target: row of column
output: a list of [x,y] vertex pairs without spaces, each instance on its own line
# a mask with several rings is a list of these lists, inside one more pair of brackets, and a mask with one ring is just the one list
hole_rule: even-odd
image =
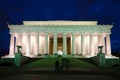
[[15,55],[13,54],[17,52],[17,50],[16,46],[18,45],[22,46],[22,50],[21,50],[23,54],[28,55],[26,56],[33,55],[37,55],[41,53],[45,53],[44,54],[48,52],[48,38],[49,38],[47,34],[42,35],[44,34],[40,35],[42,34],[37,34],[33,33],[35,34],[26,33],[22,34],[18,33],[13,33],[15,34],[11,34],[10,44],[10,48],[9,55]]
[[[96,35],[92,34],[88,34],[90,38],[89,39],[89,53],[87,54],[92,55],[94,56],[95,54],[96,56],[99,51],[98,50],[98,46],[104,46],[103,49],[103,53],[105,53],[107,55],[111,55],[111,50],[110,39],[110,35],[109,34],[105,34],[101,33],[102,34],[97,34],[96,39],[97,37],[96,41],[97,40],[95,44],[94,36]],[[76,50],[78,47],[75,45],[79,42],[75,43],[76,35],[77,34],[73,33],[71,35],[71,54],[76,54],[77,53]],[[80,37],[81,35],[81,46],[79,47],[79,51],[80,50],[78,54],[81,54],[86,55],[85,50],[86,46],[85,48],[85,34],[81,34]],[[67,52],[67,35],[66,37],[67,33],[63,33],[63,52],[66,56]],[[54,38],[53,42],[54,40],[53,45],[53,53],[57,53],[57,33],[52,34],[54,35],[53,40]]]
[[[11,34],[10,47],[10,55],[15,55],[13,54],[17,51],[16,49],[16,45],[21,45],[22,47],[22,52],[25,53],[27,54],[25,55],[29,55],[33,53],[33,50],[35,55],[36,55],[40,53],[49,53],[49,35],[50,34],[46,33],[41,37],[39,36],[42,34],[32,34],[32,35],[28,33],[29,34],[25,33],[27,34]],[[98,46],[94,46],[94,37],[93,39],[94,35],[92,34],[88,34],[89,36],[89,49],[88,51],[90,55],[95,55],[95,53],[98,53],[94,51],[96,50],[99,45],[103,45],[104,46],[103,51],[105,53],[108,55],[111,55],[110,37],[110,36],[111,35],[107,34],[108,35],[98,34],[97,38],[98,36],[98,43],[95,44]],[[81,43],[80,47],[78,47],[75,45],[78,43],[75,43],[76,37],[76,33],[72,33],[71,36],[71,54],[76,54],[76,49],[78,48],[79,52],[79,54],[87,55],[85,53],[85,34],[80,34],[81,38],[81,40],[80,38]],[[63,33],[63,51],[64,55],[67,55],[67,33]],[[53,53],[57,53],[57,38],[58,33],[53,33]],[[14,36],[15,38],[16,36],[16,42],[15,40]],[[105,42],[105,38],[106,36],[106,40]],[[32,36],[33,35],[35,36]],[[33,37],[35,38],[32,38]]]
[[[53,52],[54,54],[57,53],[57,39],[58,35],[57,37],[58,33],[54,33],[53,36]],[[66,33],[63,33],[63,54],[66,55],[67,53],[67,38]]]

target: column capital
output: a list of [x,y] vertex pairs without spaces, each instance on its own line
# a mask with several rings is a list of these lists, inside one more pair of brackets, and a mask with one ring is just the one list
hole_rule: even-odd
[[66,37],[66,33],[63,33],[63,52],[65,56],[67,53],[67,42],[65,41],[67,41]]
[[39,34],[41,33],[36,33],[37,36],[41,35]]
[[17,37],[18,37],[18,33],[14,33],[14,36]]
[[90,33],[90,35],[94,35],[94,33]]
[[27,33],[21,33],[22,37],[24,35],[27,35]]
[[43,33],[46,35],[50,33],[48,32]]
[[77,33],[73,32],[71,34],[75,35]]
[[22,35],[31,36],[31,33],[24,33],[26,34],[22,34],[20,35],[24,36]]
[[52,33],[55,34],[59,34],[56,32]]
[[31,35],[37,35],[39,33],[31,33]]
[[15,36],[14,33],[10,33],[11,36]]
[[68,34],[66,33],[61,33],[65,36]]
[[50,33],[45,33],[43,34],[47,37],[49,34]]
[[106,36],[110,36],[110,33],[106,33]]
[[84,36],[86,34],[82,33],[81,36]]
[[71,33],[72,36],[75,36],[77,34],[75,33]]
[[53,39],[54,43],[53,41],[53,54],[57,53],[57,33],[53,33],[53,37],[54,35]]
[[103,35],[105,33],[98,33],[99,35]]
[[53,36],[57,36],[59,34],[57,33],[53,33]]

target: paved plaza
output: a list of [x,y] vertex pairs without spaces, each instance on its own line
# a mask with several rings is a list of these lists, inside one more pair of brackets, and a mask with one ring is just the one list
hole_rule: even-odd
[[119,80],[120,68],[105,69],[101,68],[91,69],[85,69],[78,67],[80,68],[69,68],[68,70],[60,71],[55,71],[54,68],[29,68],[25,69],[27,68],[12,68],[8,67],[10,68],[6,67],[7,68],[3,67],[5,68],[0,67],[0,80],[69,80],[67,79],[72,80]]
[[57,75],[53,74],[53,75],[48,74],[44,74],[36,75],[38,74],[33,74],[25,75],[27,74],[23,74],[21,75],[17,75],[4,79],[7,80],[116,80],[118,79],[114,79],[106,76],[100,75],[78,75],[80,74],[74,75],[61,75],[63,74],[59,75],[61,74]]

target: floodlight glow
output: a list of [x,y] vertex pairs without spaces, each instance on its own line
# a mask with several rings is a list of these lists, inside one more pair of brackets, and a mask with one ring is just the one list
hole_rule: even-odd
[[87,53],[89,53],[90,43],[90,37],[87,35],[86,35],[84,40],[85,42],[84,41],[85,47],[85,53],[89,54]]
[[43,47],[44,43],[43,40],[44,42],[44,38],[41,34],[39,37],[39,53],[43,53],[43,48],[44,46]]
[[36,56],[37,54],[37,43],[36,36],[32,35],[31,35],[31,52],[35,54]]
[[23,35],[22,42],[22,53],[26,53],[26,49],[27,41],[27,36],[25,35]]
[[98,47],[95,46],[98,46],[98,36],[94,36],[93,39],[94,50],[95,54],[98,53]]

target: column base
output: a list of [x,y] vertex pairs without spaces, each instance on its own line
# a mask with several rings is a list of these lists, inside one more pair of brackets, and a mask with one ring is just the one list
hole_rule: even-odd
[[105,55],[105,58],[120,58],[112,55]]
[[6,56],[2,56],[1,58],[15,58],[15,55],[4,55]]
[[36,55],[32,54],[26,54],[22,56],[30,57],[31,58],[36,57]]

